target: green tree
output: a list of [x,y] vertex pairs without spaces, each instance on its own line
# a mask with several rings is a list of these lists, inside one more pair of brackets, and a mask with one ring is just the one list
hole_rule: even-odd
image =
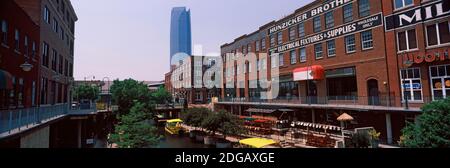
[[85,83],[74,88],[74,97],[79,101],[84,99],[87,100],[96,101],[94,100],[98,99],[100,91],[99,87],[95,86],[87,85]]
[[114,81],[112,87],[111,85],[112,100],[114,104],[118,105],[119,109],[119,115],[124,115],[130,112],[131,107],[133,106],[135,102],[137,102],[144,103],[148,108],[152,108],[154,104],[152,101],[151,95],[149,90],[147,86],[143,83],[132,79],[128,79],[123,81],[116,80]]
[[191,109],[187,109],[182,112],[181,117],[186,124],[195,127],[201,127],[204,120],[210,113],[212,113],[209,109],[205,108],[189,108]]
[[402,130],[403,134],[401,144],[403,146],[413,148],[450,148],[450,98],[443,100],[435,101],[429,104],[425,105],[422,109],[423,114],[417,118],[417,123],[410,123]]
[[214,135],[217,131],[221,132],[224,136],[225,139],[227,135],[239,135],[244,133],[243,128],[243,122],[236,116],[224,110],[221,110],[216,113],[212,112],[207,115],[204,119],[202,123],[202,128],[204,128],[209,131]]
[[172,95],[163,87],[160,87],[157,91],[152,93],[151,96],[152,94],[152,99],[158,104],[162,104],[171,103],[172,99]]
[[149,148],[154,147],[158,144],[161,137],[158,135],[158,131],[156,127],[152,126],[149,122],[148,110],[144,103],[136,103],[131,109],[129,113],[119,117],[119,125],[117,125],[115,129],[115,133],[111,135],[111,141],[117,144],[119,148]]

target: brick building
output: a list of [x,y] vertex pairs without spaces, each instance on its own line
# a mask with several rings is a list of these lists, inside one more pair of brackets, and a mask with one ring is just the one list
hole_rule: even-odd
[[39,44],[42,52],[40,54],[41,58],[40,87],[40,105],[50,105],[66,103],[70,101],[71,95],[71,84],[73,81],[74,45],[75,23],[78,19],[70,1],[68,0],[14,0],[32,19],[36,24],[40,26],[40,40]]
[[[12,0],[6,0],[0,2],[0,57],[0,110],[30,108],[38,105],[39,92],[38,91],[38,84],[39,80],[38,76],[40,68],[39,63],[40,59],[39,54],[39,26],[33,22],[31,18]],[[14,12],[14,16],[10,14]]]
[[[220,83],[214,83],[217,70],[220,74],[220,68],[215,68],[218,61],[219,57],[194,56],[190,56],[185,59],[175,68],[171,72],[166,74],[165,82],[165,86],[167,90],[171,93],[176,100],[187,100],[188,104],[206,104],[210,102],[212,98],[220,95],[220,88],[219,90]],[[205,82],[204,79],[208,78],[212,78],[210,82]]]
[[[218,104],[224,109],[240,115],[248,114],[248,109],[290,109],[286,116],[289,120],[338,125],[337,117],[346,111],[356,119],[348,124],[346,128],[374,127],[382,133],[381,137],[385,143],[394,143],[399,140],[401,130],[408,121],[414,122],[416,116],[420,114],[420,107],[424,104],[436,99],[450,94],[445,85],[447,78],[447,66],[450,62],[448,58],[448,19],[448,5],[440,1],[418,1],[396,0],[382,1],[360,0],[316,0],[281,19],[262,26],[255,32],[239,37],[232,42],[221,46],[222,59],[225,60],[222,98]],[[414,37],[402,32],[416,29],[416,45],[409,45],[408,37]],[[411,62],[401,58],[413,58],[418,55],[423,56]],[[430,13],[429,16],[413,16]],[[408,69],[404,69],[404,63],[408,63]],[[275,86],[279,86],[279,91],[274,91]],[[421,7],[421,13],[414,12]],[[422,96],[415,95],[420,91]],[[398,26],[400,21],[406,22]],[[410,95],[405,102],[406,95]],[[408,26],[406,21],[411,21]],[[264,96],[261,92],[267,92]],[[431,55],[429,59],[426,55]]]

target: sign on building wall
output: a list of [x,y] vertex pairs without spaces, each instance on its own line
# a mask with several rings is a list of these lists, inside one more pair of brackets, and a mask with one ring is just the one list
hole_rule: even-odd
[[280,53],[294,49],[303,47],[332,39],[342,36],[351,34],[371,29],[378,27],[383,25],[383,16],[381,13],[374,15],[354,22],[329,30],[300,39],[274,48],[270,49],[270,54]]
[[349,3],[355,1],[353,0],[332,0],[319,6],[317,6],[313,7],[306,12],[299,15],[295,15],[294,17],[287,19],[287,20],[269,28],[268,33],[269,35],[280,31],[290,27],[298,24],[312,18],[333,10],[345,5]]
[[420,23],[437,19],[450,15],[450,4],[449,0],[441,1],[443,0],[436,0],[436,1],[426,5],[418,7],[399,13],[392,15],[386,16],[385,21],[385,25],[386,31],[388,31],[413,25]]

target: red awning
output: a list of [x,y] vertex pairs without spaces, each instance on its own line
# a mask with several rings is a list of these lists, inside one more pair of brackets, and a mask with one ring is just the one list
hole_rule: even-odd
[[313,80],[321,80],[325,78],[325,71],[323,67],[319,65],[315,65],[313,66],[306,67],[300,68],[298,68],[293,71],[294,81],[298,81]]

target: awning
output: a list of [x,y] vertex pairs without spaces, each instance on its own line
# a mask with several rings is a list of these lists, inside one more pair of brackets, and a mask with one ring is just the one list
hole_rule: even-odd
[[290,109],[278,109],[278,111],[283,112],[294,112],[294,110]]
[[239,143],[242,144],[250,146],[256,148],[261,148],[271,145],[275,144],[277,143],[273,140],[260,138],[250,138],[248,139],[240,140]]
[[291,125],[292,127],[301,126],[313,128],[315,128],[327,130],[332,130],[339,131],[342,129],[338,126],[329,125],[321,124],[312,123],[304,122],[292,122]]
[[255,113],[261,113],[270,114],[276,111],[277,110],[269,109],[261,109],[253,108],[249,108],[249,109],[245,111]]
[[12,79],[12,75],[8,72],[0,69],[0,89],[13,89]]
[[325,72],[323,67],[319,65],[316,65],[314,66],[300,68],[298,68],[293,71],[294,81],[298,81],[313,80],[320,80],[324,79],[325,75]]

